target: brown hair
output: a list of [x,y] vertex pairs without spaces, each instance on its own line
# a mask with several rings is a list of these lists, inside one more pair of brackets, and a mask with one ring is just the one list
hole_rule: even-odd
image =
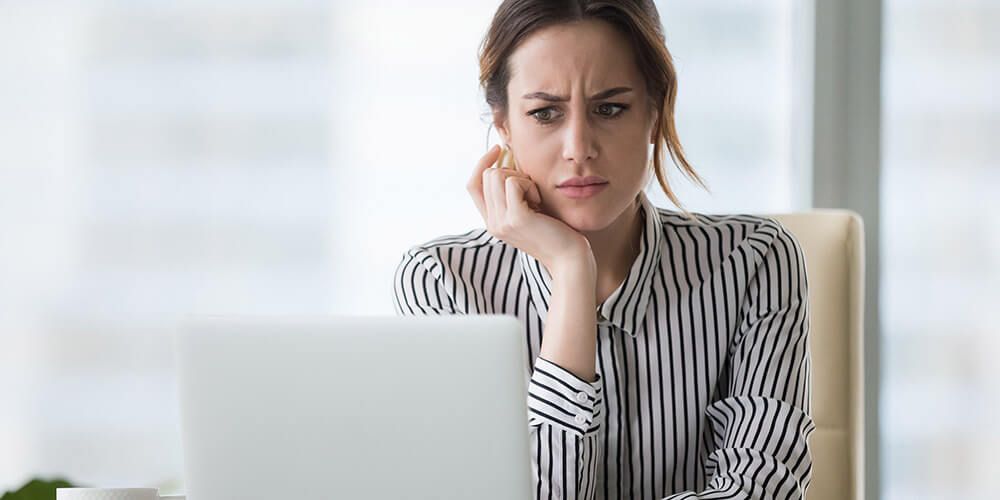
[[489,29],[480,46],[479,58],[480,72],[479,80],[489,108],[506,118],[508,103],[507,86],[511,77],[508,61],[515,48],[534,31],[557,24],[592,19],[608,22],[626,36],[632,45],[638,67],[644,76],[651,107],[660,110],[655,127],[659,136],[654,145],[653,167],[657,180],[668,198],[690,218],[690,213],[685,210],[667,182],[663,165],[664,147],[684,174],[707,190],[709,189],[684,156],[674,121],[677,81],[671,55],[666,47],[661,22],[654,3],[650,0],[504,0],[496,11]]

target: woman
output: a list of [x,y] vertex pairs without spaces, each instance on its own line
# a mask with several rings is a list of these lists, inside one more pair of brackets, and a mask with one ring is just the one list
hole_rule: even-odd
[[748,215],[710,215],[655,208],[642,191],[654,174],[671,201],[681,206],[664,179],[663,148],[689,177],[702,182],[684,157],[673,122],[676,79],[655,6],[649,1],[507,0],[498,9],[480,50],[481,82],[505,149],[492,148],[479,162],[467,187],[487,228],[441,237],[408,249],[395,272],[394,303],[398,314],[510,314],[524,322],[529,356],[529,423],[536,498],[685,498],[805,498],[813,465],[807,441],[816,426],[810,417],[810,378],[808,286],[803,255],[796,239],[774,219]]

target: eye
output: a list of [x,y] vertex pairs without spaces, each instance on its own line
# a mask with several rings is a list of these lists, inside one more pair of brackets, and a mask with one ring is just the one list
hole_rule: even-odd
[[[608,119],[614,119],[618,117],[631,106],[620,103],[603,103],[597,106],[598,113]],[[556,110],[552,107],[547,107],[530,111],[526,114],[533,117],[541,126],[550,125],[558,116],[552,116]]]
[[603,103],[598,106],[599,111],[602,109],[606,110],[609,108],[618,108],[618,111],[605,113],[598,113],[610,118],[616,118],[620,116],[623,112],[629,108],[629,106],[624,104],[616,103]]
[[539,124],[546,125],[550,124],[553,119],[551,115],[555,111],[554,108],[547,107],[534,110],[527,113],[527,115],[532,116]]

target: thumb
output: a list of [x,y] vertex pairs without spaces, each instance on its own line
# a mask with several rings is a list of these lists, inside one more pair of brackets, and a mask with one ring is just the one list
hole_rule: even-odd
[[542,200],[537,186],[534,182],[529,180],[530,188],[528,192],[529,200],[536,207],[541,207]]
[[[516,176],[511,176],[506,178],[505,184],[505,191],[507,202],[507,206],[508,210],[514,209],[515,207],[533,209],[530,204],[525,195],[526,192],[530,193],[529,185],[531,186],[535,185],[530,180]],[[529,194],[528,199],[532,198]]]
[[539,189],[536,183],[531,178],[524,174],[514,175],[511,177],[517,179],[516,182],[520,189],[522,195],[526,200],[529,207],[533,210],[538,210],[541,206],[542,202]]

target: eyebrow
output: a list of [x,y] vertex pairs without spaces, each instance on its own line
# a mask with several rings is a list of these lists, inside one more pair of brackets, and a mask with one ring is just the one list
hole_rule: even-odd
[[[523,95],[523,99],[538,99],[553,102],[564,102],[570,100],[566,97],[553,95],[543,92],[535,92]],[[592,96],[590,100],[598,100],[607,98],[619,94],[632,91],[633,89],[629,87],[614,87],[616,88],[607,89]]]

